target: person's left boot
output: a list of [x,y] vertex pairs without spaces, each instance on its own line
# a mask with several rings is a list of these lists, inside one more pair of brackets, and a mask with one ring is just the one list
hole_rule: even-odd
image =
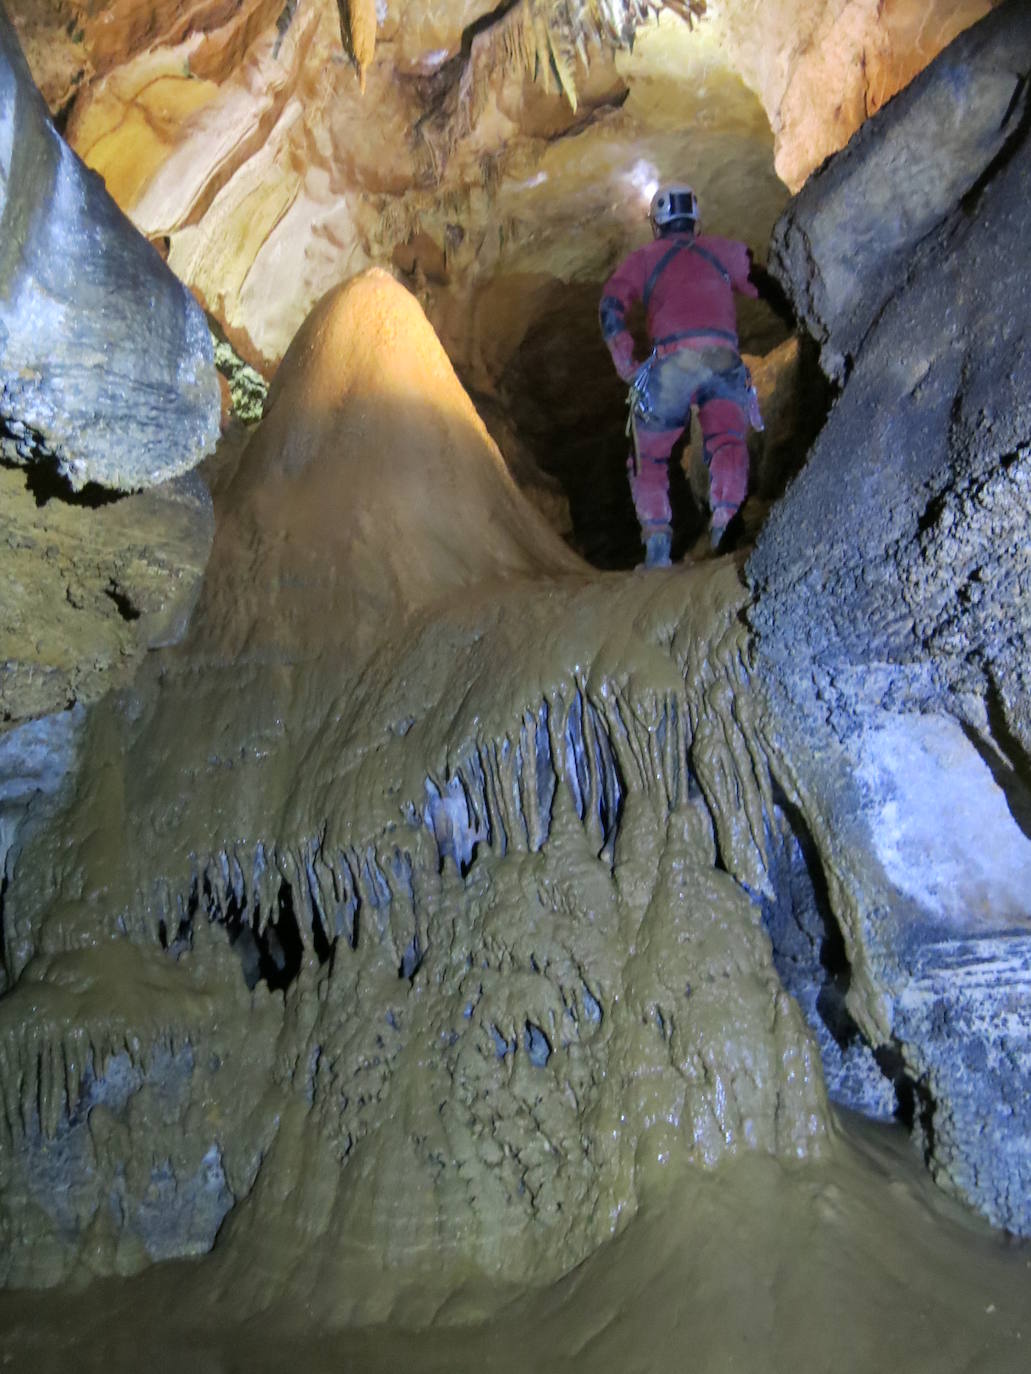
[[710,524],[709,539],[711,551],[714,553],[718,551],[726,533],[730,520],[724,521],[717,523],[714,518]]
[[645,569],[666,568],[671,566],[671,548],[672,538],[668,530],[649,534],[645,541],[645,558],[642,565]]

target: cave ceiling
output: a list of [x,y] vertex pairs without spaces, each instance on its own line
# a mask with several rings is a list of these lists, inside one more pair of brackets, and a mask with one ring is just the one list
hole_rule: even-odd
[[[9,7],[35,77],[72,145],[225,330],[241,354],[270,374],[314,302],[331,287],[369,265],[392,266],[416,289],[464,376],[489,393],[520,343],[550,283],[598,283],[620,253],[644,234],[647,199],[658,178],[689,178],[700,194],[706,228],[744,238],[760,259],[788,193],[961,30],[992,8],[991,0],[723,0],[561,0],[492,5],[482,0],[212,0],[182,6],[166,0],[15,0]],[[774,320],[760,308],[742,321],[745,345],[762,352],[779,338]]]

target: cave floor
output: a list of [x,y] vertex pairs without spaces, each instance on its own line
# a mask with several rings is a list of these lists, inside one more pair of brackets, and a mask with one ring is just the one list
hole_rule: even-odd
[[[1031,1247],[990,1230],[943,1196],[925,1175],[901,1131],[839,1115],[839,1129],[822,1161],[793,1165],[750,1154],[710,1172],[662,1173],[648,1191],[642,1210],[615,1238],[551,1287],[504,1293],[470,1276],[428,1326],[413,1330],[400,1298],[392,1324],[350,1330],[325,1319],[327,1296],[290,1291],[291,1255],[284,1251],[282,1273],[265,1275],[266,1302],[254,1304],[255,1278],[243,1254],[225,1255],[158,1265],[134,1278],[97,1281],[78,1290],[0,1294],[0,1365],[6,1371],[188,1371],[197,1374],[291,1370],[322,1371],[589,1370],[594,1374],[657,1369],[790,1371],[904,1369],[910,1374],[1026,1370],[1031,1332]],[[234,1300],[228,1269],[238,1273],[240,1300]]]

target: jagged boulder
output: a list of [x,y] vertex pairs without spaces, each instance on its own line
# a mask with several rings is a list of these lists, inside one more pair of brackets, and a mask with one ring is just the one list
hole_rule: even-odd
[[6,16],[0,10],[0,453],[6,462],[53,462],[76,491],[89,482],[127,491],[160,484],[193,467],[214,446],[219,430],[220,400],[210,335],[199,306],[109,197],[99,177],[87,169],[56,132]]
[[[917,1125],[937,1176],[998,1224],[1026,1234],[1031,1228],[1029,950],[1031,715],[1026,666],[1031,645],[1031,559],[1025,534],[1031,511],[1031,285],[1024,213],[1031,190],[1028,83],[1031,67],[1031,13],[1010,2],[947,50],[910,90],[869,122],[855,144],[814,179],[778,231],[781,245],[809,241],[806,253],[786,253],[781,268],[800,310],[828,342],[832,369],[849,356],[848,378],[803,471],[772,514],[748,567],[758,600],[752,614],[763,674],[775,703],[787,782],[810,821],[844,933],[851,969],[848,1004],[873,1045],[905,1066]],[[876,215],[858,219],[869,247],[850,239],[843,207],[865,205],[877,183],[921,213],[885,217],[881,247]],[[943,108],[964,113],[964,127],[942,118]]]

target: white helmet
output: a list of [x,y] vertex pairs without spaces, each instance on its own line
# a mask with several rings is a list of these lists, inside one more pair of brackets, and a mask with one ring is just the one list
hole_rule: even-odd
[[652,197],[649,214],[654,233],[658,235],[669,229],[693,231],[697,227],[698,215],[698,201],[691,186],[680,184],[667,184],[660,187]]

